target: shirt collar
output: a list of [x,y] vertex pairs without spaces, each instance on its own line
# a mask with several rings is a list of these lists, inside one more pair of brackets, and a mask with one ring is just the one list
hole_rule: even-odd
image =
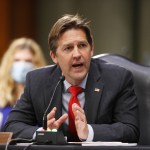
[[[86,85],[87,80],[88,74],[87,74],[80,84],[78,86],[82,87],[84,90]],[[64,87],[64,91],[67,92],[68,88],[71,86],[73,86],[66,80],[63,81]]]

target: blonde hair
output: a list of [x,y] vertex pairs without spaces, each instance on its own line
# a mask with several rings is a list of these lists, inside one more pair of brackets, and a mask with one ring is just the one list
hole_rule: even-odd
[[46,65],[46,62],[44,56],[40,47],[34,40],[27,38],[22,37],[24,38],[19,38],[12,41],[12,42],[5,53],[2,59],[0,69],[0,108],[2,108],[8,105],[14,105],[14,104],[16,101],[17,97],[15,89],[16,84],[12,78],[10,74],[10,71],[12,67],[14,59],[14,55],[18,49],[22,49],[26,48],[30,50],[33,55],[33,65],[37,68],[41,67]]

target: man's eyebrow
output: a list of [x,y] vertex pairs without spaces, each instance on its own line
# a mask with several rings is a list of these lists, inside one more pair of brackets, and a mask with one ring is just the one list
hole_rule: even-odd
[[65,47],[73,45],[72,43],[70,43],[62,45],[62,48],[66,48]]
[[[67,43],[61,46],[64,47],[74,45],[74,43],[72,41],[71,43]],[[76,43],[89,43],[85,40],[81,40],[83,41],[79,41]]]

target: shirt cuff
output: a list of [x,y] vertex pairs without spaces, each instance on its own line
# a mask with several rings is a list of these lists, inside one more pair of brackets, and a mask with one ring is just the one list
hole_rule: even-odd
[[88,129],[89,131],[88,136],[86,140],[86,142],[92,142],[94,137],[94,132],[92,126],[88,124]]
[[36,137],[36,131],[42,131],[43,131],[43,127],[41,127],[39,128],[35,131],[33,135],[33,139],[37,138]]

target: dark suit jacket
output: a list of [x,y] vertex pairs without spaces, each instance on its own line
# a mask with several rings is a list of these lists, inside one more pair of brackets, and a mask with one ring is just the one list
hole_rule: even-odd
[[[85,104],[84,108],[87,119],[88,124],[92,125],[94,132],[94,141],[111,141],[134,142],[138,142],[139,135],[138,120],[138,116],[137,112],[138,108],[137,103],[137,99],[134,92],[134,87],[132,75],[130,72],[121,67],[106,63],[100,60],[94,59],[91,63],[88,77],[85,92]],[[27,77],[26,86],[23,94],[11,112],[7,121],[5,125],[4,131],[10,131],[14,132],[14,137],[31,138],[37,129],[42,126],[43,119],[43,115],[50,101],[52,94],[61,74],[61,70],[58,66],[54,65],[49,67],[38,69],[28,73]],[[50,111],[55,105],[58,110],[56,115],[56,119],[61,116],[62,106],[61,108],[62,102],[62,91],[63,87],[61,83],[57,89],[57,91],[51,104]],[[61,128],[66,136],[66,131],[62,126]]]

